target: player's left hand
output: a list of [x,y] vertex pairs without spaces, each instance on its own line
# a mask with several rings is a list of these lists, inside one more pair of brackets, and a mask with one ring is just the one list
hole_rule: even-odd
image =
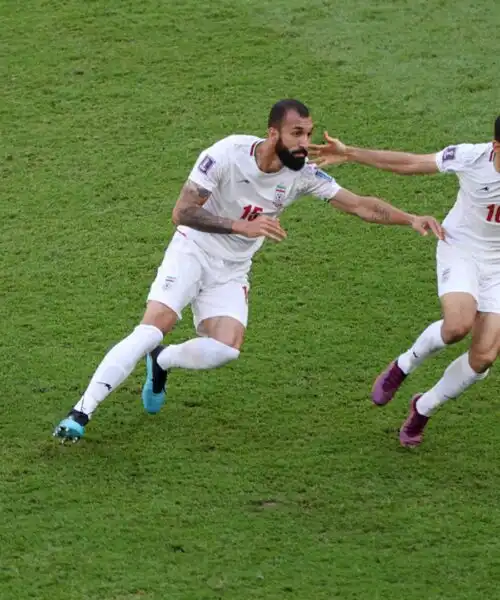
[[347,161],[347,147],[339,139],[333,138],[325,131],[324,136],[326,144],[310,144],[308,148],[309,152],[309,156],[313,158],[316,165],[321,168],[330,165],[337,165]]
[[412,221],[411,225],[413,229],[422,235],[426,237],[430,231],[439,239],[444,241],[445,237],[445,232],[441,225],[434,217],[428,216],[415,216]]

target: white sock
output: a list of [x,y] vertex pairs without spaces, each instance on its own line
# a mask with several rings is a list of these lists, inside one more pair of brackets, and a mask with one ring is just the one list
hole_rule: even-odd
[[418,366],[423,362],[425,358],[447,346],[442,338],[441,331],[443,320],[430,324],[417,339],[411,348],[397,358],[397,364],[404,373],[409,374]]
[[135,328],[133,332],[110,350],[99,365],[92,378],[87,389],[80,400],[73,409],[84,413],[90,417],[100,403],[129,376],[140,359],[159,345],[163,338],[163,332],[154,326],[141,324]]
[[465,353],[452,362],[446,369],[443,376],[433,388],[421,396],[416,404],[418,412],[423,415],[428,416],[438,407],[449,399],[455,398],[459,395],[475,382],[483,379],[487,376],[488,372],[480,373],[475,372],[471,367],[469,363],[468,353]]
[[178,345],[169,345],[158,355],[157,361],[161,368],[165,370],[173,368],[198,369],[212,369],[223,365],[239,357],[240,351],[209,337],[198,337]]

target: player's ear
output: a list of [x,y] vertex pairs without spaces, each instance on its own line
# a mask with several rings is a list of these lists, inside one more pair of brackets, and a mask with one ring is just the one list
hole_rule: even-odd
[[268,130],[268,139],[269,139],[274,143],[276,143],[278,141],[279,137],[279,130],[274,127],[269,127]]

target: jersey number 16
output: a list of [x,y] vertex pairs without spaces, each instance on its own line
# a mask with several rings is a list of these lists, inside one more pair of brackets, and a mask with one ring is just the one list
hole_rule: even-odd
[[245,220],[251,221],[255,219],[263,210],[263,208],[256,206],[248,205],[244,207],[243,212],[240,218],[240,219]]

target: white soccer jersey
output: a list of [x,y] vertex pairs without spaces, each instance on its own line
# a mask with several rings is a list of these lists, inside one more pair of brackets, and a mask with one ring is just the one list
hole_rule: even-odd
[[[258,215],[279,216],[286,207],[301,196],[312,195],[320,199],[328,200],[334,197],[340,188],[334,179],[319,169],[312,163],[307,163],[299,172],[283,167],[278,173],[263,173],[257,165],[255,157],[255,148],[262,139],[254,136],[242,135],[233,135],[219,141],[201,153],[189,177],[190,180],[210,191],[211,195],[204,205],[205,209],[212,214],[234,220],[241,219],[253,219]],[[251,239],[235,234],[216,234],[201,232],[185,226],[178,226],[179,231],[194,241],[208,253],[217,257],[235,261],[248,260],[263,244],[264,238]]]
[[440,172],[457,173],[460,186],[455,204],[444,220],[443,225],[449,241],[457,244],[476,255],[483,260],[500,260],[500,173],[495,170],[493,159],[493,150],[491,142],[483,144],[462,144],[448,147],[436,154],[436,162]]

